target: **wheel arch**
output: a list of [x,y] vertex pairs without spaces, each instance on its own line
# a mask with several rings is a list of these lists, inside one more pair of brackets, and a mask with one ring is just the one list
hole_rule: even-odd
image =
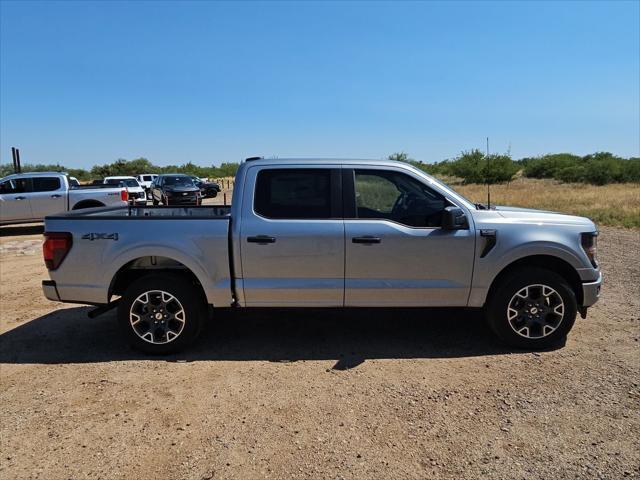
[[181,262],[172,258],[164,256],[143,256],[131,260],[127,262],[118,269],[113,276],[109,285],[108,294],[108,299],[115,295],[122,295],[128,285],[137,280],[151,274],[166,274],[179,275],[192,284],[198,291],[204,301],[208,303],[207,296],[203,285],[198,276],[187,266]]
[[89,199],[91,200],[82,200],[73,205],[72,210],[76,210],[80,209],[89,208],[103,207],[106,205],[105,204],[97,200]]
[[491,298],[497,287],[506,276],[513,272],[526,267],[532,267],[549,270],[559,275],[565,279],[574,292],[579,306],[582,302],[582,298],[583,294],[581,278],[575,268],[567,261],[557,256],[545,254],[533,255],[520,258],[506,265],[494,278],[487,292],[486,301]]

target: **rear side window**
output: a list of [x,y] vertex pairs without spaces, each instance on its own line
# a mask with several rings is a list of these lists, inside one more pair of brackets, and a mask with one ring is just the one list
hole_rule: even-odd
[[41,192],[54,191],[60,189],[61,184],[60,182],[60,178],[56,177],[33,177],[33,192]]
[[331,169],[267,169],[259,172],[257,177],[254,202],[254,211],[261,216],[276,219],[327,219],[332,218]]

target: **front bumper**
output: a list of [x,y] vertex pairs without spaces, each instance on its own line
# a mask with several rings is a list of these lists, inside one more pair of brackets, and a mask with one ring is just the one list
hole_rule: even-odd
[[167,196],[166,199],[167,205],[200,205],[202,197],[198,196]]
[[582,284],[583,292],[582,299],[583,297],[582,306],[585,307],[590,307],[598,301],[600,295],[603,278],[602,273],[599,271],[598,278],[596,281],[584,283]]
[[61,301],[57,289],[56,282],[52,280],[42,280],[42,286],[43,292],[45,296],[48,300],[55,301]]

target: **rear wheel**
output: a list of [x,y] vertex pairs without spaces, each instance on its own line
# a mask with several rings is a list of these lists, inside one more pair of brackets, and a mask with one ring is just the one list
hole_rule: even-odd
[[492,297],[488,300],[486,310],[487,320],[492,330],[506,343],[521,348],[540,349],[555,346],[564,342],[575,321],[577,310],[576,294],[563,277],[551,271],[537,268],[525,268],[508,274],[493,290]]
[[118,307],[118,319],[121,329],[128,341],[135,348],[149,354],[168,354],[181,351],[194,341],[200,332],[205,319],[207,310],[205,301],[183,276],[163,274],[143,277],[135,281],[127,288]]

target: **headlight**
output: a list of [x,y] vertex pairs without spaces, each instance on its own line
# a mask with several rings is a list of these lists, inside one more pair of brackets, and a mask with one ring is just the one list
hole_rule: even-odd
[[598,232],[587,232],[585,233],[581,233],[581,243],[582,247],[594,268],[597,268],[598,266],[596,255],[597,253],[597,238]]

